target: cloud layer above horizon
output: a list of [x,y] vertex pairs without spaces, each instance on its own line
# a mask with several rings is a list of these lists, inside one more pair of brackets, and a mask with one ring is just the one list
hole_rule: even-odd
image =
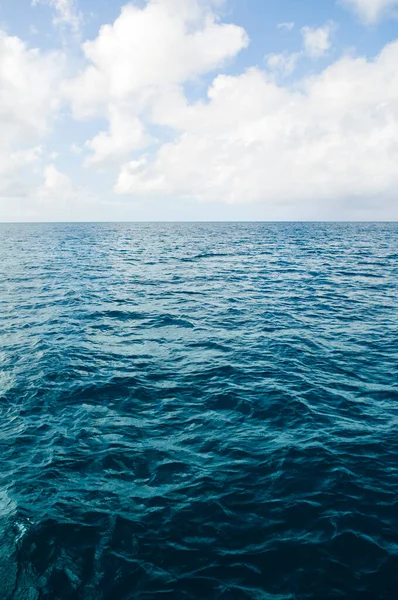
[[[338,43],[341,27],[335,16],[344,13],[353,23],[353,31],[364,30],[369,36],[383,21],[396,18],[398,0],[336,0],[336,13],[320,23],[295,23],[288,19],[274,23],[275,35],[279,36],[276,51],[264,52],[261,62],[242,64],[241,56],[250,56],[251,32],[234,20],[227,0],[152,0],[123,5],[115,19],[98,27],[94,36],[84,40],[84,24],[90,17],[83,4],[70,0],[33,0],[31,10],[51,13],[51,26],[57,33],[58,45],[40,45],[6,30],[0,30],[0,220],[155,220],[257,218],[268,219],[398,219],[398,40],[388,39],[370,54],[357,52],[354,38],[344,45]],[[255,20],[258,0],[249,0]]]

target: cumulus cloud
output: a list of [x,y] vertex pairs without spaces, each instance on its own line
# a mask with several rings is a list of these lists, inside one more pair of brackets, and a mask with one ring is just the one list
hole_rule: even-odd
[[220,23],[209,4],[195,0],[151,0],[142,8],[127,4],[113,24],[103,26],[95,40],[82,45],[88,64],[84,72],[69,85],[68,92],[75,117],[84,118],[95,116],[107,116],[110,130],[102,132],[87,144],[94,153],[88,162],[93,164],[105,162],[114,152],[122,154],[141,147],[150,141],[139,118],[160,90],[192,80],[196,77],[220,67],[249,43],[244,29],[235,25]]
[[93,194],[83,187],[76,186],[68,175],[62,172],[53,164],[49,164],[44,167],[42,174],[43,179],[40,185],[34,190],[33,194],[40,205],[41,204],[53,205],[56,210],[62,210],[77,202],[91,202],[96,199]]
[[144,148],[150,144],[152,139],[150,135],[146,132],[144,124],[137,116],[131,115],[129,109],[118,106],[109,106],[109,131],[102,131],[86,143],[86,148],[92,150],[92,154],[89,155],[85,162],[86,165],[103,165],[118,161],[133,151]]
[[94,216],[92,211],[98,208],[101,203],[99,198],[90,190],[82,186],[75,185],[70,177],[58,169],[54,164],[50,163],[44,166],[40,165],[37,180],[26,189],[17,189],[13,199],[0,194],[0,206],[2,217],[7,220],[15,220],[28,219],[34,221],[44,221],[75,220],[77,215],[79,219],[92,220]]
[[70,85],[69,92],[75,116],[82,118],[102,113],[109,102],[125,101],[132,98],[143,101],[143,89],[148,93],[160,87],[189,80],[222,66],[228,58],[235,56],[248,42],[245,31],[238,26],[220,23],[210,9],[196,0],[150,0],[143,9],[129,4],[123,8],[121,14],[112,25],[102,26],[96,40],[83,43],[83,50],[89,64],[86,70]]
[[306,26],[301,29],[303,45],[302,50],[292,53],[286,52],[269,54],[265,58],[268,69],[278,76],[283,78],[291,75],[295,70],[300,59],[306,58],[317,59],[326,55],[331,48],[331,35],[335,25],[331,21],[322,27],[315,28]]
[[303,53],[301,52],[293,53],[289,53],[285,52],[281,53],[270,54],[266,56],[266,63],[268,68],[272,71],[278,75],[282,77],[287,77],[291,75],[296,68],[298,60],[302,57]]
[[[84,63],[81,72],[66,81],[62,54],[31,49],[18,38],[0,33],[0,196],[2,214],[35,219],[94,218],[104,201],[76,182],[74,177],[60,171],[46,151],[45,141],[64,102],[70,103],[72,119],[94,119],[88,130],[100,122],[95,132],[67,140],[68,155],[78,174],[80,165],[110,170],[100,182],[114,178],[114,206],[106,208],[108,217],[116,206],[161,199],[165,203],[193,201],[201,203],[264,206],[264,217],[276,207],[286,206],[287,214],[314,216],[327,207],[331,215],[343,219],[349,206],[386,210],[382,217],[398,215],[395,191],[398,187],[398,41],[387,45],[376,58],[344,56],[320,71],[288,81],[299,60],[302,67],[326,55],[331,60],[332,22],[320,27],[302,27],[302,47],[295,53],[268,54],[265,69],[254,67],[234,75],[222,74],[224,66],[250,43],[243,28],[220,20],[215,13],[220,0],[150,0],[142,6],[127,5],[113,24],[102,26],[96,38],[82,44]],[[213,73],[206,97],[193,100],[186,84]],[[80,177],[90,179],[94,190],[97,176],[89,168]],[[52,143],[50,148],[63,151]]]
[[41,146],[32,147],[23,150],[7,151],[4,146],[0,150],[0,196],[7,197],[8,199],[17,197],[22,194],[29,193],[32,182],[32,174],[38,173],[42,157],[43,151]]
[[0,139],[2,143],[8,143],[12,141],[26,142],[46,133],[52,117],[59,107],[60,101],[58,85],[63,73],[63,56],[58,53],[43,54],[38,49],[29,49],[26,44],[16,37],[9,36],[5,33],[0,31],[0,111],[1,134]]
[[1,131],[0,142],[0,192],[4,195],[16,195],[24,185],[28,185],[29,175],[27,168],[34,174],[42,153],[40,142],[50,130],[51,123],[60,108],[59,82],[62,77],[63,57],[57,53],[44,54],[35,49],[29,49],[19,38],[10,36],[0,30],[0,127]]
[[271,205],[286,202],[305,206],[308,202],[332,205],[337,202],[349,203],[361,199],[362,206],[376,202],[376,206],[394,198],[398,183],[397,161],[398,157],[398,42],[388,45],[376,59],[371,61],[361,58],[344,57],[319,74],[306,79],[293,88],[279,86],[268,74],[256,68],[238,76],[218,75],[210,88],[207,102],[188,103],[181,92],[174,91],[173,102],[159,102],[153,113],[153,119],[159,124],[169,126],[176,131],[176,139],[162,145],[155,155],[124,163],[116,184],[116,192],[125,194],[191,197],[206,202],[222,201],[235,204],[259,202]]
[[393,15],[397,16],[398,0],[340,0],[341,3],[354,12],[366,23],[371,24],[376,22],[383,17],[389,15]]
[[39,194],[45,199],[49,199],[53,202],[60,193],[63,197],[68,196],[73,188],[73,185],[71,179],[56,168],[54,164],[50,164],[45,167],[43,172],[44,180],[43,184],[39,189]]
[[306,26],[301,29],[302,36],[303,38],[304,50],[307,55],[314,58],[318,58],[323,56],[331,49],[331,35],[333,28],[333,24],[328,22],[325,26],[316,28]]
[[40,4],[47,5],[53,9],[54,13],[53,23],[57,26],[69,26],[75,33],[79,33],[81,25],[82,25],[83,17],[82,13],[78,10],[77,5],[75,0],[32,0],[32,6],[36,6]]

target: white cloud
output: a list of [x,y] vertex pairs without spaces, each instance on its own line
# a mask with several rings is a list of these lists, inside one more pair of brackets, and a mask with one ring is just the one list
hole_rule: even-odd
[[296,67],[298,61],[302,55],[301,51],[296,53],[291,53],[283,52],[285,53],[271,54],[267,55],[266,59],[267,67],[272,71],[282,77],[287,77],[291,75],[294,71]]
[[77,7],[76,0],[32,0],[32,7],[41,4],[47,5],[53,9],[54,13],[53,23],[57,26],[69,26],[75,33],[79,33],[83,18],[82,14]]
[[281,78],[288,77],[294,72],[300,59],[306,58],[317,59],[327,54],[331,47],[331,35],[334,28],[334,24],[330,22],[321,27],[315,28],[307,26],[302,28],[301,31],[303,46],[302,50],[292,53],[286,52],[270,54],[265,57],[266,62],[268,69]]
[[43,178],[42,183],[32,192],[40,204],[50,204],[54,206],[56,210],[61,210],[71,203],[82,201],[92,201],[94,197],[89,191],[82,187],[75,186],[72,180],[69,176],[62,172],[53,164],[49,164],[44,167],[42,174]]
[[301,31],[303,39],[304,50],[307,55],[313,58],[318,58],[323,56],[331,49],[331,34],[334,26],[328,22],[325,26],[317,28],[307,26],[302,28]]
[[109,132],[102,131],[91,140],[86,143],[86,147],[94,152],[86,160],[86,165],[100,165],[123,159],[134,150],[138,150],[143,148],[150,144],[151,138],[146,132],[143,124],[141,120],[133,115],[132,116],[126,108],[111,106],[109,110]]
[[89,63],[88,67],[70,86],[69,91],[75,115],[80,118],[103,113],[110,102],[126,101],[140,94],[139,100],[144,102],[143,91],[150,92],[166,85],[187,81],[221,66],[247,45],[248,41],[244,30],[236,25],[219,23],[214,14],[197,0],[150,0],[144,8],[140,9],[132,5],[125,6],[113,25],[103,25],[96,40],[83,43],[83,51]]
[[50,130],[50,124],[60,108],[60,97],[58,91],[58,85],[63,73],[63,56],[56,53],[44,54],[35,49],[29,49],[19,38],[9,36],[0,30],[0,177],[0,194],[14,196],[27,187],[38,166],[42,153],[40,142]]
[[43,173],[44,181],[37,189],[36,193],[39,203],[56,203],[58,206],[68,200],[74,192],[73,184],[70,178],[55,167],[53,163],[44,168]]
[[[28,48],[20,39],[0,33],[0,213],[11,218],[54,219],[95,218],[99,213],[112,217],[116,207],[149,202],[149,197],[170,206],[192,202],[264,207],[263,217],[285,209],[287,217],[326,215],[343,219],[352,206],[380,210],[383,218],[398,214],[395,192],[398,188],[398,42],[387,45],[375,59],[343,57],[320,72],[287,85],[278,79],[292,74],[299,59],[303,68],[306,62],[330,54],[333,24],[301,30],[303,45],[297,53],[274,53],[266,56],[267,69],[251,68],[239,75],[216,75],[204,99],[192,101],[186,84],[220,69],[249,43],[243,28],[220,21],[214,12],[219,0],[150,0],[141,8],[128,4],[113,24],[103,26],[94,40],[82,44],[85,61],[82,72],[66,82],[62,55]],[[83,125],[76,140],[68,136],[58,147],[52,139],[50,150],[71,149],[67,155],[75,172],[66,167],[67,175],[44,160],[55,160],[44,143],[65,98],[69,101],[75,119],[101,118],[95,133],[88,124],[85,144],[82,140]],[[106,202],[75,181],[75,176],[108,194],[102,184],[114,176],[114,190],[119,196],[100,213]],[[79,175],[79,164],[103,168],[109,166],[109,173],[90,175],[90,168]]]
[[75,185],[70,177],[61,171],[53,164],[49,164],[41,168],[35,185],[31,185],[29,189],[21,190],[14,194],[13,198],[5,197],[0,195],[0,206],[2,218],[8,220],[56,221],[71,220],[91,220],[96,217],[93,212],[101,206],[101,200],[87,188]]
[[364,22],[371,24],[376,22],[383,17],[388,15],[397,16],[397,12],[393,10],[398,8],[398,0],[340,0],[340,2],[356,13]]
[[346,57],[292,89],[276,85],[275,80],[259,69],[252,69],[239,76],[218,76],[209,90],[208,103],[189,104],[180,91],[175,90],[172,102],[160,99],[152,115],[156,123],[171,127],[177,132],[174,141],[163,144],[154,157],[149,156],[127,163],[122,167],[115,189],[119,193],[128,193],[138,197],[147,195],[188,197],[208,202],[247,203],[261,203],[271,206],[285,202],[303,209],[310,203],[327,207],[342,203],[335,210],[340,216],[353,200],[363,207],[373,203],[380,207],[394,201],[398,183],[398,70],[398,42],[388,45],[374,61]]
[[5,147],[0,148],[0,196],[13,198],[21,194],[28,193],[32,182],[32,174],[37,173],[39,169],[42,155],[42,146],[36,146],[24,150],[6,151]]
[[19,38],[9,36],[0,30],[0,121],[1,129],[0,144],[14,142],[26,143],[31,140],[43,135],[48,131],[49,123],[60,105],[60,99],[58,91],[58,84],[63,74],[63,57],[58,53],[43,54],[38,49],[29,49]]
[[225,24],[218,21],[209,4],[194,0],[151,0],[142,8],[127,4],[113,25],[103,25],[96,40],[83,44],[83,50],[89,64],[84,72],[68,86],[67,92],[71,100],[74,115],[78,118],[97,116],[106,116],[109,123],[109,130],[99,134],[86,145],[95,153],[88,160],[89,164],[100,164],[116,155],[122,155],[134,149],[140,148],[151,141],[139,117],[148,107],[153,99],[159,94],[159,90],[188,81],[222,66],[225,62],[247,45],[248,41],[245,30],[232,24]]
[[277,26],[278,29],[286,31],[292,31],[295,26],[295,23],[293,22],[282,22],[284,23],[279,23]]
[[74,143],[72,143],[69,148],[71,153],[78,155],[82,153],[83,152],[83,148],[80,146]]

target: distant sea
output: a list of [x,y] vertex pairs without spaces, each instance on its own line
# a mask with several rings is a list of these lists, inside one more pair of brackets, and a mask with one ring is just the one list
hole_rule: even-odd
[[162,224],[0,224],[0,600],[295,600],[396,600],[398,596],[398,223],[336,223],[168,223]]

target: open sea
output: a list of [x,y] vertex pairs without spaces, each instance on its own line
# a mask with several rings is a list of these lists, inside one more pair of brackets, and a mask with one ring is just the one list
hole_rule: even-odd
[[396,600],[398,596],[398,223],[222,223],[166,224],[0,224],[0,600],[338,600]]

